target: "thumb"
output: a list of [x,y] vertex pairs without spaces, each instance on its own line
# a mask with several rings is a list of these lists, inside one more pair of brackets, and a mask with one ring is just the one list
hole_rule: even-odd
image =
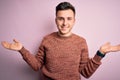
[[112,43],[108,42],[104,45],[110,45]]
[[12,40],[16,43],[19,43],[19,41],[15,39]]

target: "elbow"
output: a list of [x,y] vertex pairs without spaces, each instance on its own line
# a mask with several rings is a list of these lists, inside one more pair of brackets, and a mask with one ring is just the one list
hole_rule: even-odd
[[39,71],[40,67],[41,67],[40,64],[33,64],[35,65],[31,65],[32,69],[35,71]]
[[88,79],[92,76],[87,76],[84,78]]
[[31,68],[35,71],[39,71],[40,67],[40,65],[38,64],[33,66],[32,64]]
[[92,73],[88,73],[87,71],[87,73],[83,71],[81,71],[81,75],[87,79],[91,77],[92,75]]
[[35,71],[39,71],[39,68],[37,67],[32,69]]
[[84,75],[85,78],[88,79],[92,76],[90,75]]
[[39,69],[34,69],[34,71],[39,71]]

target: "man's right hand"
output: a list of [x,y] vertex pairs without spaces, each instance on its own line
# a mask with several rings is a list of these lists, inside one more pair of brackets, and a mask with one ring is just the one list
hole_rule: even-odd
[[17,51],[21,50],[23,46],[22,45],[20,42],[15,39],[13,39],[14,43],[9,43],[5,41],[1,42],[1,44],[2,44],[4,48],[11,50]]

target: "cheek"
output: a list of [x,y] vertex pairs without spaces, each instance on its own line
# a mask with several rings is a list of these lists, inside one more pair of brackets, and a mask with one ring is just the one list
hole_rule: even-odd
[[57,21],[56,22],[57,28],[60,29],[61,23]]
[[56,21],[56,24],[59,26],[63,24],[61,21]]
[[72,21],[69,23],[72,27],[75,23],[75,21]]

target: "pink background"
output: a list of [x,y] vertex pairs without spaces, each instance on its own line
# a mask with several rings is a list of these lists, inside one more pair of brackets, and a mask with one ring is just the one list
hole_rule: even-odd
[[[64,0],[12,0],[0,0],[0,42],[5,40],[12,43],[12,39],[15,38],[19,40],[32,54],[36,54],[37,50],[42,39],[45,35],[52,32],[57,30],[55,23],[55,6],[60,2]],[[112,45],[116,45],[116,44],[120,43],[120,0],[65,0],[71,2],[76,8],[76,23],[73,29],[73,32],[79,35],[84,37],[87,41],[89,49],[90,57],[93,57],[101,45],[109,41],[110,41]],[[31,69],[22,58],[20,54],[17,52],[4,49],[0,44],[0,80],[41,80],[40,77],[40,72],[36,72]],[[102,61],[102,65],[99,68],[88,80],[120,80],[120,52],[115,52],[117,53],[111,53],[107,55],[106,56]],[[86,80],[86,79],[82,77],[82,80]]]

